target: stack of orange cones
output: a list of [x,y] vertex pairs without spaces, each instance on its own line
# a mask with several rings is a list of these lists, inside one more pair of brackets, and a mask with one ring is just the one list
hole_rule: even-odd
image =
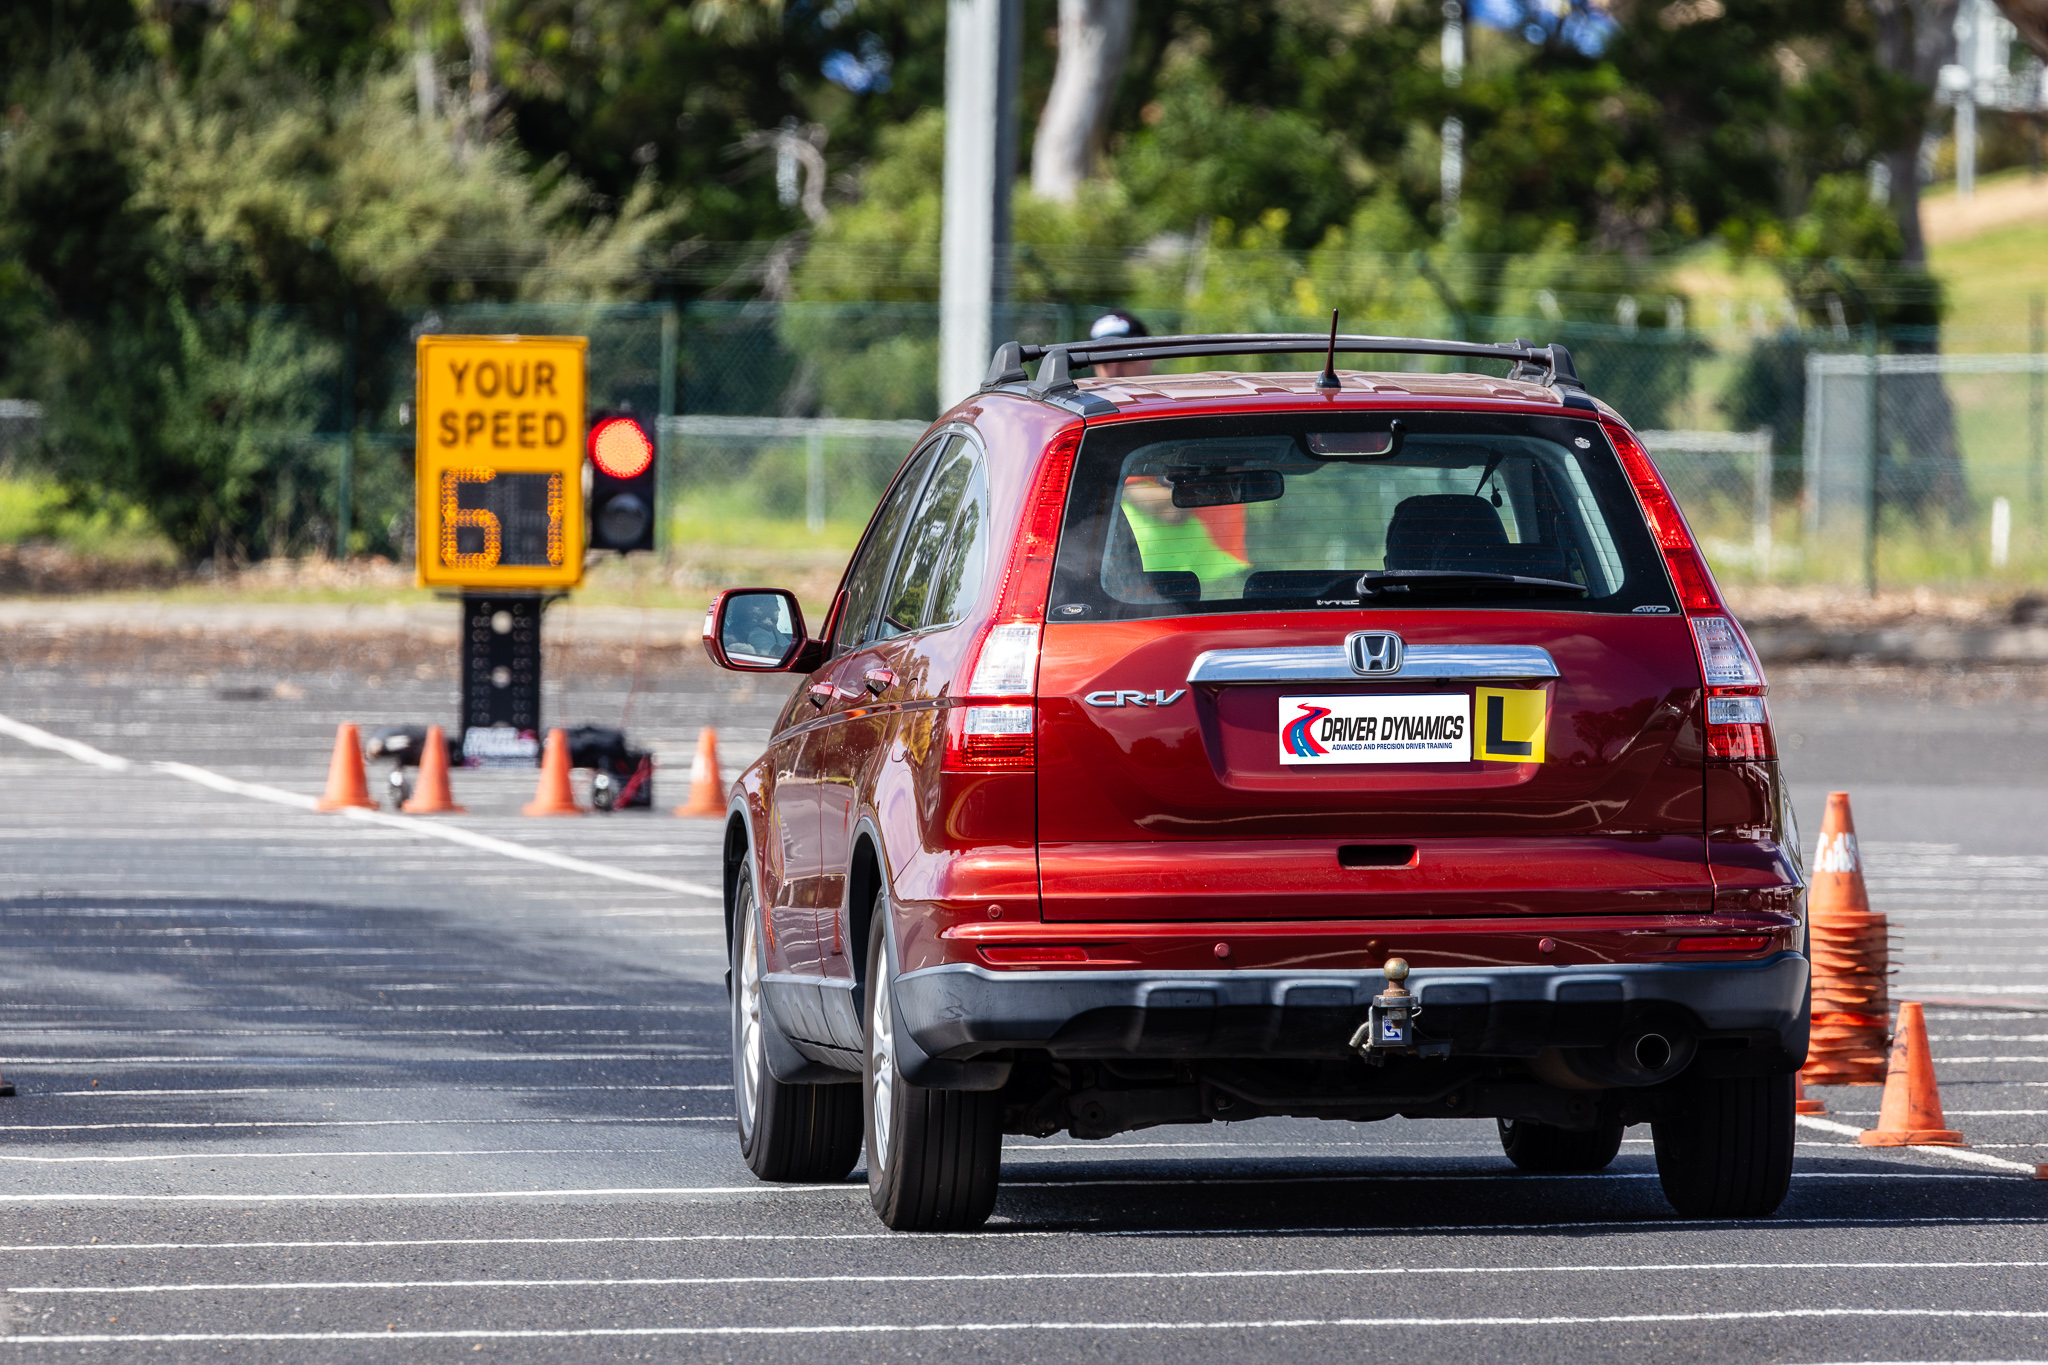
[[1802,1080],[1815,1085],[1874,1085],[1884,1083],[1887,1048],[1889,943],[1886,917],[1870,911],[1847,793],[1834,792],[1829,795],[1808,892],[1813,1011],[1811,1044]]
[[1867,1146],[1968,1146],[1960,1132],[1946,1129],[1920,1003],[1907,1001],[1900,1006],[1898,1026],[1888,1061],[1878,1127],[1858,1134],[1858,1143]]
[[715,728],[702,727],[692,766],[690,794],[686,803],[675,808],[673,814],[679,817],[722,817],[727,813],[726,794],[719,766]]
[[325,792],[316,805],[318,811],[332,811],[349,808],[375,809],[377,804],[369,795],[358,726],[344,722],[338,728]]
[[548,731],[535,798],[521,809],[526,816],[579,816],[586,813],[575,801],[570,779],[570,756],[565,732],[558,727]]
[[1825,1114],[1827,1111],[1822,1101],[1807,1097],[1805,1090],[1803,1076],[1795,1075],[1795,1114]]
[[417,784],[413,795],[401,805],[403,813],[419,815],[462,812],[466,809],[452,800],[447,744],[443,728],[437,725],[429,727],[419,764]]

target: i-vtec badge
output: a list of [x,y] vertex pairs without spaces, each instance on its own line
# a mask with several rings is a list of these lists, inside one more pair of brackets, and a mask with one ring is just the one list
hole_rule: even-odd
[[1108,690],[1092,692],[1083,698],[1088,705],[1099,707],[1117,707],[1132,706],[1163,707],[1173,703],[1186,694],[1186,688],[1171,690],[1159,689],[1149,693],[1135,690]]
[[1348,636],[1346,642],[1347,657],[1352,671],[1361,676],[1386,676],[1400,673],[1405,648],[1401,636],[1389,631],[1359,631]]

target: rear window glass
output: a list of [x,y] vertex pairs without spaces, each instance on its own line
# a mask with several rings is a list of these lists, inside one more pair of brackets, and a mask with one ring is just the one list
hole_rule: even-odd
[[1675,610],[1666,574],[1618,460],[1595,421],[1448,413],[1267,415],[1118,424],[1090,429],[1077,456],[1049,610],[1053,620],[1130,618],[1226,611],[1482,605],[1610,612]]

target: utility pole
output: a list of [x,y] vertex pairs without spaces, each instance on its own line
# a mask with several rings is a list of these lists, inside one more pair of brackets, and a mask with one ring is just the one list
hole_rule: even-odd
[[984,376],[993,347],[993,310],[1009,291],[1011,226],[1010,191],[1017,159],[1016,100],[1022,0],[947,0],[946,111],[941,262],[938,398],[941,411],[976,391]]
[[[1464,131],[1462,120],[1454,114],[1446,117],[1441,126],[1440,178],[1443,228],[1447,233],[1458,225],[1462,183]],[[1440,42],[1442,78],[1446,87],[1454,89],[1461,85],[1465,56],[1463,10],[1461,0],[1443,0],[1441,11],[1444,21]]]

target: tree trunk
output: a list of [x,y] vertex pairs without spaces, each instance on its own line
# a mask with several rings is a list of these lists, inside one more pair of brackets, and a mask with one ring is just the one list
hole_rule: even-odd
[[[1880,382],[1880,500],[1922,517],[1939,510],[1955,521],[1968,517],[1971,506],[1951,399],[1940,374],[1895,374],[1874,382]],[[1925,238],[1920,220],[1919,145],[1933,108],[1931,98],[1941,67],[1955,57],[1954,24],[1959,0],[1872,0],[1871,10],[1878,27],[1878,56],[1889,70],[1918,82],[1931,96],[1907,121],[1911,134],[1908,145],[1886,156],[1891,173],[1891,206],[1902,233],[1904,265],[1920,272],[1926,268]],[[1892,337],[1893,348],[1900,353],[1938,353],[1940,348],[1938,332],[1927,338]]]
[[1038,125],[1032,153],[1032,181],[1036,193],[1059,202],[1073,202],[1099,154],[1115,87],[1129,51],[1135,14],[1135,0],[1059,0],[1059,50],[1054,80]]

